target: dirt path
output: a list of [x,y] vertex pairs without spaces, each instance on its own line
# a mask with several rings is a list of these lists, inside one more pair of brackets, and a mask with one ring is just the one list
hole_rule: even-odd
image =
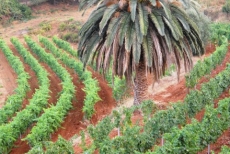
[[11,67],[6,58],[1,50],[0,51],[0,108],[2,107],[7,98],[7,96],[13,94],[14,89],[17,87],[16,81],[17,75]]

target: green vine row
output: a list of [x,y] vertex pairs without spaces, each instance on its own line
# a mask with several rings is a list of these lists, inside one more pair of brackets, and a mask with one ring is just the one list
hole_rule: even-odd
[[31,54],[25,49],[24,49],[22,45],[20,45],[16,39],[15,39],[10,40],[14,43],[19,52],[22,56],[36,73],[37,75],[38,80],[40,84],[39,87],[33,95],[32,99],[29,102],[25,109],[17,113],[15,117],[13,117],[11,122],[0,126],[0,153],[9,153],[9,152],[17,138],[23,134],[26,130],[34,121],[39,115],[43,109],[47,106],[48,102],[49,94],[49,87],[50,83],[48,78],[48,74],[45,70]]
[[70,142],[66,140],[60,136],[59,136],[57,141],[56,142],[48,141],[44,142],[46,151],[43,150],[43,146],[41,145],[37,145],[30,150],[27,154],[74,154],[73,146],[72,146],[71,142]]
[[230,24],[228,23],[214,23],[215,24],[211,24],[210,28],[212,29],[209,31],[213,32],[211,34],[211,41],[214,43],[218,43],[216,44],[221,45],[223,43],[223,39],[222,39],[224,35],[228,40],[229,42],[230,40]]
[[30,78],[29,74],[25,72],[25,69],[22,63],[18,57],[14,56],[12,52],[5,42],[2,40],[0,40],[0,48],[4,54],[11,66],[13,68],[17,75],[17,87],[14,91],[15,94],[12,95],[8,97],[3,107],[3,108],[0,109],[0,125],[1,125],[8,122],[8,121],[15,113],[17,111],[22,107],[23,99],[25,98],[26,94],[30,89],[30,84],[29,86],[28,79]]
[[[51,42],[46,38],[44,37],[40,37],[39,39],[42,44],[49,50],[59,59],[66,65],[71,68],[75,70],[80,78],[83,82],[85,86],[83,90],[86,94],[84,101],[83,111],[87,119],[90,119],[95,112],[94,105],[100,100],[101,100],[98,94],[98,92],[100,89],[99,85],[97,80],[92,78],[92,74],[91,72],[86,70],[84,72],[83,69],[83,65],[82,63],[77,61],[73,58],[72,58],[67,54],[59,49]],[[54,39],[60,41],[59,39],[55,39],[55,36]],[[67,47],[63,47],[61,48],[65,48]],[[64,45],[66,44],[61,44]]]
[[52,105],[48,109],[44,109],[44,113],[37,119],[36,118],[37,124],[32,129],[30,133],[22,140],[27,140],[30,145],[30,146],[34,146],[42,142],[50,139],[50,135],[60,126],[69,110],[72,106],[72,100],[74,96],[75,92],[75,87],[73,83],[72,84],[72,79],[70,75],[65,68],[61,66],[53,56],[53,55],[48,53],[29,37],[25,37],[25,40],[28,45],[32,50],[42,61],[46,62],[62,81],[62,89],[61,94],[57,101],[56,106]]
[[228,41],[225,37],[223,40],[224,40],[222,45],[218,47],[217,48],[213,54],[203,60],[204,61],[199,60],[195,66],[193,68],[189,74],[185,76],[186,82],[186,87],[190,88],[194,88],[200,78],[206,75],[211,73],[212,70],[216,68],[216,66],[221,64],[225,57],[228,50]]
[[77,58],[78,56],[77,55],[77,51],[73,50],[73,49],[69,43],[61,39],[60,39],[56,36],[54,36],[53,39],[52,39],[55,44],[60,48],[66,51],[72,55],[73,56]]
[[221,150],[219,154],[229,154],[230,152],[230,147],[229,147],[225,145],[221,147]]
[[153,154],[182,154],[187,153],[191,154],[196,153],[201,150],[205,148],[208,144],[213,143],[215,142],[217,138],[221,135],[223,131],[230,127],[230,98],[228,98],[221,100],[218,104],[218,108],[215,108],[211,105],[206,106],[205,110],[205,114],[202,120],[202,122],[200,122],[194,119],[192,119],[192,123],[185,126],[181,129],[177,127],[172,128],[172,131],[163,135],[165,142],[163,146],[155,146],[154,151],[150,153]]
[[[91,137],[93,140],[92,145],[86,148],[86,152],[90,151],[99,150],[100,153],[127,153],[144,152],[152,147],[156,142],[163,134],[171,131],[171,128],[179,125],[184,126],[186,123],[186,119],[189,118],[194,117],[196,113],[197,113],[205,107],[205,105],[209,105],[213,104],[214,99],[218,98],[221,93],[229,87],[230,83],[230,65],[228,64],[224,71],[220,72],[215,78],[210,79],[210,81],[203,84],[200,91],[196,90],[191,90],[189,94],[185,97],[184,103],[174,103],[169,109],[165,110],[157,111],[153,116],[148,118],[144,124],[144,128],[137,125],[135,126],[125,128],[124,131],[121,131],[122,136],[115,137],[111,141],[111,139],[107,137],[110,130],[106,131],[101,131],[97,138],[92,136]],[[107,120],[111,123],[103,124],[103,125],[111,129],[110,125],[113,125],[111,121]],[[95,128],[96,130],[98,126],[96,124]]]

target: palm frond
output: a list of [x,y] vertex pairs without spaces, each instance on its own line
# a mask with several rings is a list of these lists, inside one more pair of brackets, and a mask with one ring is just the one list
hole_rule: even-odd
[[130,6],[131,18],[134,23],[136,16],[137,0],[130,0]]
[[79,6],[79,10],[81,10],[85,9],[85,10],[94,5],[95,4],[102,2],[102,0],[81,0]]
[[142,3],[138,3],[139,17],[140,27],[141,33],[145,36],[147,34],[148,28],[148,13],[146,9],[145,8]]
[[157,15],[156,16],[153,12],[151,15],[150,13],[150,17],[153,23],[157,29],[159,34],[162,36],[166,35],[165,34],[164,29],[165,29],[163,21],[161,16]]
[[131,17],[129,13],[124,13],[124,14],[121,20],[119,31],[119,45],[122,46],[123,44],[125,35],[128,28],[128,26],[131,20],[130,21]]
[[157,56],[158,62],[157,67],[161,68],[163,65],[163,59],[161,47],[159,40],[154,30],[151,30],[150,35],[151,33],[151,39],[153,42],[155,50],[157,54]]
[[143,40],[143,44],[142,44],[145,56],[146,64],[148,67],[152,67],[153,57],[153,43],[149,32],[146,36],[144,36]]
[[133,38],[133,42],[132,49],[133,60],[135,64],[139,63],[140,58],[141,54],[141,45],[139,41],[138,40],[137,34],[135,33]]
[[174,27],[171,22],[171,20],[170,22],[167,18],[163,17],[163,19],[168,27],[169,27],[170,30],[174,39],[178,41],[179,39],[179,37],[175,29],[174,28]]
[[102,32],[107,23],[110,19],[111,17],[117,9],[118,8],[118,4],[114,4],[112,5],[108,7],[107,7],[105,11],[102,19],[99,26],[100,28],[100,34]]
[[140,23],[137,21],[139,21],[139,16],[136,16],[136,20],[137,22],[135,22],[135,30],[137,35],[137,39],[139,43],[142,43],[143,39],[143,35],[140,29]]
[[163,8],[164,13],[165,11],[166,17],[168,20],[171,20],[172,14],[171,16],[171,12],[169,8],[169,5],[167,4],[162,0],[160,2],[160,3]]
[[85,51],[83,55],[81,60],[84,61],[84,65],[85,65],[87,64],[90,57],[95,51],[95,48],[98,43],[99,43],[100,39],[98,32],[95,32],[88,41],[89,41],[89,42],[85,48],[87,48],[83,51]]
[[135,33],[135,27],[133,26],[135,26],[131,21],[128,29],[126,33],[125,40],[125,48],[127,52],[130,52],[133,42],[133,39],[132,39]]
[[107,32],[106,47],[109,47],[112,43],[114,40],[115,36],[117,33],[118,28],[120,24],[119,23],[121,19],[122,18],[115,18],[111,19],[111,20],[108,27]]
[[189,23],[190,25],[191,21],[186,14],[187,13],[178,7],[172,4],[171,3],[170,7],[172,11],[172,12],[177,18],[186,30],[190,32],[190,28]]
[[172,52],[173,50],[171,39],[169,31],[166,29],[165,30],[165,37],[164,37],[166,41],[167,46],[169,50],[169,52]]
[[178,35],[181,40],[183,37],[183,32],[182,28],[177,19],[174,15],[172,18],[172,22],[171,22],[174,29]]
[[102,6],[104,7],[99,8],[92,12],[92,13],[90,17],[87,21],[82,27],[79,31],[79,35],[81,36],[85,34],[85,32],[86,32],[95,25],[95,23],[103,17],[106,7],[107,6]]

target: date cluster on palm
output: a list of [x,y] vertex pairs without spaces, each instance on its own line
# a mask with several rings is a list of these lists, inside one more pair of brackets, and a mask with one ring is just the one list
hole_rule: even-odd
[[165,71],[171,58],[173,57],[179,74],[182,60],[186,70],[190,70],[193,65],[191,57],[194,55],[200,55],[204,53],[203,44],[199,34],[199,30],[196,24],[189,18],[184,9],[184,5],[183,0],[176,1],[164,0],[88,0],[81,0],[79,8],[82,9],[86,9],[96,4],[97,5],[96,9],[92,12],[87,21],[80,30],[80,40],[78,48],[78,55],[85,65],[89,62],[95,63],[97,70],[102,69],[104,73],[112,67],[112,71],[113,75],[125,76],[128,81],[134,81],[134,86],[135,104],[139,104],[144,100],[148,99],[147,92],[147,81],[146,77],[148,73],[153,73],[154,81],[158,81],[161,78]]

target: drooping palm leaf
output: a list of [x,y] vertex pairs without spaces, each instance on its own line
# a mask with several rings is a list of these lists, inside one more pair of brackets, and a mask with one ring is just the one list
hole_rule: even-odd
[[[172,53],[174,56],[175,62],[178,69],[178,74],[181,66],[180,62],[182,58],[187,69],[190,69],[192,65],[191,54],[196,55],[203,54],[204,52],[202,42],[199,35],[199,31],[195,23],[190,19],[188,17],[183,9],[183,5],[176,5],[165,0],[127,0],[125,3],[125,0],[107,0],[107,3],[100,4],[90,16],[88,20],[80,31],[80,40],[78,50],[79,57],[86,64],[90,60],[96,62],[97,68],[102,68],[105,73],[112,62],[114,76],[115,75],[124,75],[128,78],[130,78],[135,70],[135,66],[141,61],[146,63],[146,70],[155,73],[155,79],[158,80],[164,72]],[[102,1],[96,0],[93,2],[89,3],[89,0],[82,0],[80,9],[87,6]]]
[[131,18],[133,22],[135,21],[136,13],[137,4],[137,0],[130,0],[130,6]]

